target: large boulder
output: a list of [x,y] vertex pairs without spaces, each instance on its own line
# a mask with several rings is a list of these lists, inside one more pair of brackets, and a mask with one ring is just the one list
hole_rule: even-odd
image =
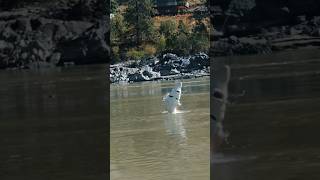
[[87,31],[83,33],[77,38],[73,40],[69,40],[59,43],[57,47],[58,51],[61,52],[61,63],[68,61],[73,61],[77,64],[100,63],[107,62],[107,58],[110,51],[109,47],[105,41],[107,32],[105,28],[102,23],[98,23]]
[[202,69],[206,67],[210,66],[210,60],[208,55],[204,53],[199,53],[191,57],[189,61],[190,61],[189,66],[188,64],[187,69],[195,70]]

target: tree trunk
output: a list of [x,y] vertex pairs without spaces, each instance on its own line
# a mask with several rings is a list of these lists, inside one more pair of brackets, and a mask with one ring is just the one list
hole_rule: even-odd
[[140,39],[140,30],[139,21],[140,17],[138,16],[140,16],[140,12],[138,2],[138,0],[136,2],[136,7],[137,15],[136,19],[137,17],[137,23],[136,21],[137,25],[136,28],[137,26],[136,33],[136,40],[137,46],[139,46],[141,42]]

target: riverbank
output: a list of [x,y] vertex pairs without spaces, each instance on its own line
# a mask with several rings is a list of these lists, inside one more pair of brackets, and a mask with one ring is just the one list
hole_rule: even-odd
[[168,80],[183,79],[187,79],[201,77],[210,75],[210,61],[209,56],[204,53],[199,53],[191,56],[185,57],[180,57],[174,54],[168,53],[161,56],[154,57],[141,60],[137,61],[129,61],[122,63],[114,64],[110,66],[110,83],[125,83],[147,81]]
[[[213,49],[211,53],[216,57],[229,56],[245,55],[262,54],[270,54],[274,52],[278,52],[291,49],[305,48],[306,47],[312,48],[316,48],[320,47],[320,34],[318,34],[320,30],[315,30],[309,33],[304,32],[300,25],[292,27],[277,27],[282,30],[264,34],[260,34],[249,36],[238,37],[234,35],[227,37],[222,38],[218,38],[214,41],[214,45]],[[285,32],[289,30],[291,32]]]
[[260,0],[239,2],[239,6],[247,3],[252,8],[245,9],[239,14],[230,14],[230,1],[218,1],[214,3],[214,5],[209,8],[211,12],[211,23],[213,26],[213,30],[211,34],[211,41],[213,41],[213,48],[210,56],[218,57],[219,56],[230,56],[254,54],[268,54],[290,49],[296,49],[302,47],[319,47],[320,43],[320,12],[317,10],[320,5],[319,3],[311,0],[302,1],[292,0],[284,2],[272,0],[267,2]]

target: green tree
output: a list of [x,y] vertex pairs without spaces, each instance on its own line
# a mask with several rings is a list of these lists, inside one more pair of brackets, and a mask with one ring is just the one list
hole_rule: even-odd
[[114,13],[112,14],[116,13],[116,11],[119,5],[117,1],[118,0],[110,0],[110,9],[111,13]]
[[113,60],[118,61],[120,60],[120,56],[125,50],[124,51],[124,47],[126,44],[127,40],[127,36],[128,28],[123,16],[119,13],[116,13],[114,17],[112,18],[111,19],[111,28],[110,37],[112,49],[111,48],[111,53]]
[[128,3],[128,7],[126,10],[124,17],[131,29],[134,33],[136,38],[136,44],[141,46],[141,42],[143,41],[143,37],[148,39],[150,34],[152,34],[153,27],[153,23],[152,16],[154,13],[153,4],[153,0],[130,0]]
[[122,43],[126,41],[127,34],[128,32],[128,28],[126,22],[125,23],[124,18],[120,13],[116,13],[114,17],[111,20],[111,43],[113,44],[117,44]]

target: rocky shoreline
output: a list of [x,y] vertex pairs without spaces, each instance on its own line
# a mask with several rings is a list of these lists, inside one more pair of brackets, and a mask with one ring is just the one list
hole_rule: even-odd
[[204,53],[199,53],[191,56],[185,57],[180,57],[175,54],[168,53],[163,55],[156,57],[149,58],[138,61],[128,61],[124,63],[120,63],[116,64],[110,66],[110,79],[111,83],[126,83],[146,81],[168,80],[183,79],[187,79],[201,77],[210,75],[210,60],[208,55]]
[[286,26],[272,27],[272,30],[259,34],[248,36],[240,36],[232,35],[228,37],[215,38],[214,44],[212,49],[212,53],[214,57],[225,56],[243,55],[258,54],[268,54],[288,49],[296,49],[302,47],[319,47],[320,45],[320,17],[314,17],[319,20],[316,24],[311,24],[310,26],[310,21],[314,22],[313,20],[307,21],[302,24],[299,24],[291,26]]
[[242,1],[244,7],[245,3],[254,2],[253,8],[242,13],[241,15],[237,14],[228,14],[230,0],[224,1],[218,0],[209,7],[210,11],[212,27],[211,39],[213,44],[212,52],[210,52],[210,56],[216,57],[221,56],[246,55],[253,54],[267,54],[288,49],[294,49],[302,47],[319,47],[320,43],[320,2],[312,0],[301,1],[295,0],[283,1],[271,0],[267,2],[262,0],[248,1]]
[[97,0],[90,0],[85,2],[83,1],[74,1],[73,3],[57,4],[54,6],[45,8],[41,6],[35,7],[30,6],[17,9],[13,9],[0,12],[0,69],[13,68],[33,68],[52,67],[61,65],[80,64],[105,63],[108,61],[109,47],[107,43],[109,38],[108,31],[108,19],[105,12],[99,11],[97,8],[101,1]]

